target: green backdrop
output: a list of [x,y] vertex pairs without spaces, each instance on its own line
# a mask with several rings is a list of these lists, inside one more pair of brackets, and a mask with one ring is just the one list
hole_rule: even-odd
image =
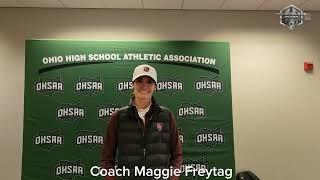
[[[229,43],[221,42],[175,41],[82,41],[60,40],[26,40],[25,86],[24,117],[22,180],[46,179],[50,180],[61,179],[103,179],[99,177],[93,177],[90,173],[90,167],[100,164],[102,143],[110,114],[117,109],[128,104],[132,91],[131,80],[133,71],[135,66],[146,63],[156,67],[158,74],[158,89],[154,95],[159,104],[168,107],[175,115],[180,133],[180,138],[183,148],[184,165],[192,165],[196,167],[216,168],[226,169],[231,167],[234,177],[234,158],[230,62],[230,56]],[[194,176],[187,176],[180,179],[205,179],[204,177]],[[210,179],[222,180],[227,178],[210,176]]]

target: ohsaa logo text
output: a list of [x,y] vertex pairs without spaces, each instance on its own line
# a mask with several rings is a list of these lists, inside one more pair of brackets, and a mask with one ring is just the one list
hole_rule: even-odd
[[95,77],[97,78],[93,78],[81,77],[78,82],[75,83],[75,92],[79,93],[86,96],[90,96],[96,93],[97,92],[103,92],[103,83],[100,76]]
[[182,145],[184,142],[184,137],[182,132],[182,128],[179,128],[178,131],[179,135],[179,139]]
[[202,129],[197,133],[196,138],[196,144],[201,144],[206,145],[212,147],[216,146],[218,144],[224,144],[225,142],[225,136],[223,132],[222,133],[221,128],[217,128],[212,130],[210,129]]
[[112,113],[121,108],[119,107],[108,107],[104,108],[98,109],[98,118],[101,119],[108,120]]
[[58,92],[63,92],[64,88],[64,85],[61,79],[61,76],[57,76],[59,77],[51,78],[40,78],[35,84],[35,91],[46,96],[50,96],[55,93]]
[[50,151],[57,145],[63,145],[64,141],[63,142],[63,137],[64,136],[60,135],[60,130],[55,130],[51,132],[49,131],[43,130],[39,130],[38,134],[34,137],[33,143],[34,147],[35,147],[46,150]]
[[179,77],[171,78],[162,78],[159,82],[158,80],[157,87],[157,91],[164,94],[172,96],[176,93],[179,92],[183,92],[183,84],[184,84],[182,80],[181,76],[177,76]]
[[57,176],[63,179],[67,180],[74,179],[75,176],[84,176],[85,174],[85,168],[83,164],[82,166],[80,160],[72,162],[73,161],[62,160],[55,168],[55,176]]
[[79,104],[64,104],[60,107],[57,110],[57,119],[67,121],[71,121],[75,120],[79,118],[85,118],[85,108],[81,107],[82,106],[81,103],[77,103]]
[[83,130],[79,132],[75,139],[76,146],[79,146],[87,150],[93,150],[97,145],[101,145],[103,144],[103,140],[104,138],[101,130],[91,131],[85,130]]
[[194,119],[205,118],[206,116],[206,109],[202,102],[197,102],[199,103],[184,103],[180,106],[179,106],[177,110],[178,118],[183,118]]
[[114,102],[116,103],[112,103],[110,104],[104,105],[98,108],[97,112],[98,116],[98,119],[100,119],[108,121],[110,116],[111,116],[111,114],[122,107],[123,107],[123,103],[121,102]]
[[195,90],[207,95],[211,95],[215,92],[222,92],[223,90],[223,83],[220,81],[214,78],[210,78],[202,76],[201,78],[200,76],[200,80],[196,81],[194,87],[195,85]]
[[192,167],[196,170],[203,169],[208,169],[208,163],[205,163],[205,159],[206,158],[202,157],[198,159],[194,159],[188,158],[184,159],[183,164],[181,167],[181,171],[184,172],[185,172],[186,167],[188,166]]
[[131,78],[122,78],[118,81],[117,82],[117,86],[116,88],[118,92],[124,92],[131,91],[133,89],[133,85],[130,79]]

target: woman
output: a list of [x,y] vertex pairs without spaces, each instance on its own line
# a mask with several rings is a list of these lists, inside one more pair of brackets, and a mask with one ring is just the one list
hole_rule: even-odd
[[[133,83],[133,96],[130,101],[129,105],[118,110],[112,114],[108,126],[102,152],[102,164],[103,168],[108,169],[112,168],[116,165],[120,168],[130,168],[130,177],[117,177],[117,179],[132,179],[137,175],[133,168],[137,167],[140,168],[144,166],[151,169],[169,169],[169,167],[173,167],[173,169],[180,169],[182,162],[182,150],[175,119],[172,113],[166,108],[158,105],[153,96],[153,92],[156,90],[157,80],[157,72],[152,66],[145,64],[136,67],[133,73],[132,81]],[[153,179],[153,177],[136,177],[136,179]],[[178,179],[178,177],[171,176],[171,179]],[[106,177],[106,179],[116,179],[113,177]]]

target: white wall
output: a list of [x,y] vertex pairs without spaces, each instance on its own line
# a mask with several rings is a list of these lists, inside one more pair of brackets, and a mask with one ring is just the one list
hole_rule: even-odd
[[[1,84],[0,93],[0,125],[0,180],[19,180],[21,173],[23,114],[24,80],[24,39],[44,38],[50,39],[115,40],[186,40],[229,41],[231,46],[232,92],[233,100],[234,127],[236,166],[237,170],[253,169],[263,180],[292,180],[319,179],[318,169],[320,162],[320,128],[320,70],[320,35],[320,13],[312,13],[312,21],[307,22],[292,32],[279,24],[279,17],[273,11],[265,12],[232,12],[156,10],[111,10],[101,9],[97,10],[63,9],[0,9],[0,80]],[[303,62],[306,58],[314,61],[315,69],[313,73],[308,74],[303,71]]]

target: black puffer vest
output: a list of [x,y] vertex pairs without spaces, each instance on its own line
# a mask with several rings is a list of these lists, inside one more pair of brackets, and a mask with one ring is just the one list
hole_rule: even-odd
[[[145,178],[139,177],[134,178],[134,168],[144,166],[147,168],[157,168],[161,169],[169,167],[170,159],[171,155],[170,150],[170,139],[169,110],[156,104],[155,100],[152,97],[152,104],[149,111],[146,115],[147,126],[145,131],[143,131],[143,121],[138,114],[135,106],[133,106],[131,102],[129,106],[122,108],[118,110],[118,139],[117,164],[119,168],[123,166],[132,170],[130,173],[131,177],[129,179],[154,179],[149,177]],[[128,179],[122,177],[116,179]]]

